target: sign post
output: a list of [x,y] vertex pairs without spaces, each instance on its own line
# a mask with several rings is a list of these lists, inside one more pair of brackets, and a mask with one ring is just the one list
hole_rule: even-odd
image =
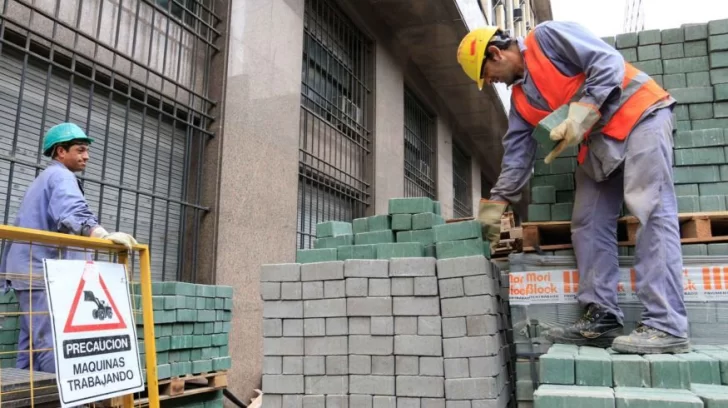
[[78,405],[143,391],[144,383],[139,357],[136,329],[134,323],[125,266],[121,264],[78,260],[58,260],[46,259],[44,265],[46,287],[50,314],[52,321],[57,381],[62,407]]

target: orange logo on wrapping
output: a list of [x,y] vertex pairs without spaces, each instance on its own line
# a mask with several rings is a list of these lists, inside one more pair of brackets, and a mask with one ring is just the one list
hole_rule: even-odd
[[578,270],[573,270],[571,271],[563,271],[564,293],[578,293],[579,285],[579,274]]
[[[728,267],[714,267],[702,267],[702,274],[703,286],[705,291],[720,290],[728,289]],[[692,281],[688,280],[685,290],[697,290],[695,285]],[[691,285],[693,289],[688,289],[687,285]]]
[[509,278],[510,284],[510,294],[514,296],[519,296],[551,294],[557,294],[559,291],[557,286],[552,281],[551,272],[528,272],[524,274],[510,274]]

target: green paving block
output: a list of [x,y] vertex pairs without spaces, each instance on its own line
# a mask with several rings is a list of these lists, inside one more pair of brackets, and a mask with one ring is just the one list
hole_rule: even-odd
[[[558,157],[577,157],[578,151],[578,146],[570,146],[565,149]],[[543,159],[550,153],[550,149],[539,144],[537,144],[536,159]]]
[[167,364],[168,362],[169,352],[157,352],[157,364]]
[[643,388],[619,387],[614,389],[615,403],[615,408],[702,408],[704,403],[694,394],[686,390]]
[[[681,184],[674,186],[676,196],[689,196],[693,195],[697,196],[699,193],[698,184]],[[728,171],[728,166],[726,166],[726,167]],[[721,173],[722,175],[722,170]]]
[[214,354],[218,354],[216,350],[217,350],[217,347],[207,347],[203,348],[200,348],[201,352],[201,358],[197,359],[199,360],[212,359]]
[[352,224],[348,222],[336,221],[326,221],[328,222],[316,223],[316,238],[334,237],[342,235],[353,235]]
[[531,188],[531,202],[535,204],[548,204],[556,202],[556,192],[553,186],[539,186]]
[[213,285],[209,285],[197,284],[196,287],[196,296],[201,297],[214,298],[216,295],[216,287]]
[[710,77],[709,72],[705,71],[703,72],[692,72],[686,74],[687,82],[687,87],[706,87],[711,86]]
[[691,121],[687,120],[689,121],[677,121],[677,123],[675,127],[675,130],[679,131],[683,131],[692,130],[692,125]]
[[659,44],[661,41],[661,35],[659,29],[655,29],[651,30],[646,30],[638,32],[638,44],[640,45],[655,44]]
[[680,196],[682,197],[677,197],[678,211],[682,213],[687,212],[700,212],[699,197],[695,196]]
[[720,20],[713,20],[708,22],[708,34],[711,35],[723,34],[728,33],[728,19],[724,19]]
[[223,333],[222,328],[223,322],[214,322],[213,329],[213,333]]
[[720,51],[716,52],[710,53],[710,69],[728,67],[728,51]]
[[723,129],[701,129],[703,130],[680,131],[676,132],[674,138],[674,145],[675,149],[680,149],[701,147],[724,146],[726,143]]
[[197,310],[197,317],[196,321],[201,322],[214,322],[215,320],[215,310]]
[[685,104],[700,103],[713,102],[714,97],[713,95],[713,87],[704,87],[700,88],[675,88],[670,90],[670,93],[679,104]]
[[558,191],[575,190],[574,178],[574,174],[561,174],[559,175],[537,176],[532,177],[531,182],[531,187],[544,186],[552,186]]
[[456,222],[448,224],[438,225],[433,227],[434,237],[435,242],[462,240],[482,237],[482,227],[480,222],[474,220],[472,221],[468,221]]
[[356,245],[367,245],[387,243],[391,243],[395,242],[395,236],[393,230],[378,230],[364,233],[356,234],[355,239]]
[[159,364],[158,362],[157,369],[157,377],[159,380],[171,378],[171,365],[169,364]]
[[352,225],[353,233],[356,234],[366,232],[368,232],[368,222],[367,218],[358,218],[353,220]]
[[705,39],[708,37],[708,24],[706,23],[699,24],[695,23],[688,24],[683,24],[682,26],[684,30],[685,41],[691,41]]
[[728,100],[728,83],[720,83],[714,85],[714,96],[716,101],[723,101]]
[[635,47],[638,45],[638,33],[622,33],[616,35],[615,42],[616,48],[620,49],[624,48]]
[[376,259],[376,245],[351,245],[349,246],[340,246],[338,249],[338,260],[359,259]]
[[713,104],[714,110],[714,117],[717,118],[724,118],[728,117],[728,102],[717,102]]
[[217,358],[213,358],[213,370],[216,371],[222,371],[231,369],[231,361],[232,361],[230,357],[221,357]]
[[432,199],[427,197],[413,197],[409,198],[393,198],[389,200],[389,206],[388,204],[389,214],[414,214],[426,212],[432,212],[434,207]]
[[537,141],[537,143],[545,148],[549,151],[552,150],[555,144],[550,138],[550,134],[551,130],[563,122],[568,117],[568,104],[565,104],[560,107],[541,120],[532,133],[532,137]]
[[179,295],[171,295],[157,298],[163,300],[163,309],[182,309],[186,307],[186,301],[187,297]]
[[[166,284],[172,282],[152,282],[151,285],[152,291],[152,295],[162,295],[166,294],[165,292]],[[139,285],[139,288],[135,293],[141,294],[141,290]]]
[[157,352],[161,352],[170,350],[171,338],[172,337],[161,337],[156,339],[156,348]]
[[699,56],[697,57],[689,57],[666,60],[662,61],[663,74],[687,73],[690,72],[700,72],[709,70],[709,58],[706,56]]
[[195,285],[190,283],[184,282],[163,282],[163,290],[165,295],[176,295],[191,296],[195,296],[196,290]]
[[576,385],[589,386],[608,387],[612,387],[612,365],[611,358],[605,351],[603,355],[597,354],[588,354],[580,355],[575,358],[575,381]]
[[652,386],[654,388],[685,389],[689,389],[691,380],[690,371],[690,367],[687,361],[682,360],[672,355],[660,354],[654,355],[645,355],[645,359],[649,361],[651,374]]
[[[153,313],[153,318],[155,323],[163,324],[166,323],[171,323],[175,322],[177,313],[180,310],[155,310]],[[139,321],[142,322],[141,315]]]
[[190,357],[189,361],[203,360],[202,353],[203,355],[203,349],[191,349],[190,352]]
[[688,167],[679,167],[673,168],[673,180],[675,184],[711,183],[721,181],[719,166],[692,166]]
[[614,36],[610,36],[606,37],[601,37],[601,41],[602,40],[609,45],[614,48],[616,45]]
[[685,57],[695,57],[708,56],[707,41],[703,40],[699,41],[693,41],[684,43],[683,46]]
[[205,302],[205,306],[204,309],[215,309],[215,299],[213,298],[204,298]]
[[424,248],[424,255],[425,257],[429,257],[436,258],[436,246],[433,244],[429,244],[431,245],[425,245]]
[[461,257],[483,255],[490,258],[489,245],[485,245],[481,237],[476,239],[454,241],[445,241],[436,243],[436,251],[437,259],[447,259]]
[[197,305],[197,297],[193,296],[185,296],[185,304],[184,308],[189,309],[196,309]]
[[392,230],[397,231],[406,231],[412,229],[412,214],[393,214],[392,217]]
[[605,387],[583,387],[579,386],[541,385],[533,394],[533,407],[538,408],[581,408],[585,407],[594,408],[615,408],[615,403],[614,393],[611,388]]
[[719,183],[703,183],[699,185],[699,189],[700,195],[728,195],[728,182],[721,182]]
[[226,299],[220,298],[214,298],[214,307],[216,310],[220,310],[224,309],[224,300]]
[[[683,88],[687,87],[687,81],[685,73],[677,73],[675,74],[667,74],[663,75],[663,84],[665,89]],[[680,117],[677,118],[680,119]]]
[[193,336],[193,340],[192,347],[196,349],[197,348],[207,348],[211,346],[212,344],[212,336],[210,335],[206,335],[198,336],[200,335],[196,336]]
[[[687,361],[689,365],[690,377],[691,383],[710,384],[721,384],[720,366],[719,361],[709,356],[702,354],[693,352],[693,353],[678,354],[674,355],[681,360]],[[710,251],[710,245],[708,245],[709,249]]]
[[675,44],[668,44],[660,46],[660,52],[661,58],[665,60],[670,59],[685,58],[683,43],[677,43]]
[[691,125],[692,129],[696,130],[716,128],[728,128],[728,119],[724,118],[718,119],[711,119],[695,120],[691,121]]
[[577,162],[576,158],[570,157],[559,157],[554,160],[551,164],[545,164],[545,162],[541,160],[535,161],[534,172],[535,175],[544,175],[557,174],[570,173],[574,171],[577,166]]
[[432,212],[438,215],[442,215],[441,202],[439,201],[433,201],[433,210]]
[[183,350],[179,350],[178,352],[180,361],[187,362],[192,361],[190,357],[192,349],[187,349]]
[[227,310],[232,310],[233,306],[233,299],[229,298],[225,298],[224,309]]
[[713,117],[713,103],[703,103],[699,104],[689,104],[689,111],[690,119],[709,119]]
[[391,230],[391,215],[376,215],[367,218],[368,226],[368,232],[382,231]]
[[675,166],[681,166],[700,165],[725,163],[725,153],[723,147],[713,146],[715,147],[704,147],[676,150],[675,151]]
[[3,319],[2,324],[0,327],[5,330],[14,330],[19,328],[19,321],[18,317],[6,316],[4,320]]
[[728,34],[723,34],[719,35],[711,35],[708,39],[708,46],[709,52],[721,51],[728,50]]
[[169,352],[169,357],[168,359],[169,363],[176,363],[181,361],[180,358],[180,350],[172,350],[170,351]]
[[207,308],[208,303],[208,299],[206,298],[200,297],[196,297],[195,300],[195,309],[198,310],[199,310]]
[[12,345],[18,343],[19,335],[19,330],[8,330],[4,328],[0,332],[0,344],[5,345]]
[[566,344],[554,344],[549,348],[548,353],[566,354],[579,355],[579,346]]
[[231,329],[231,323],[228,321],[224,322],[223,323],[223,333],[229,333]]
[[301,249],[297,250],[296,255],[296,262],[301,264],[322,262],[333,261],[337,260],[337,249],[333,248],[327,249]]
[[407,258],[410,257],[424,257],[424,246],[422,243],[414,242],[403,242],[401,243],[397,243],[377,244],[377,259]]
[[546,221],[551,221],[551,205],[547,204],[528,204],[528,216],[527,218],[529,222]]
[[539,357],[539,381],[543,384],[549,384],[572,385],[575,383],[575,356],[568,353],[550,352]]
[[684,36],[684,32],[682,28],[673,28],[669,29],[661,30],[661,44],[681,43],[685,41]]
[[687,244],[681,246],[681,251],[683,256],[708,256],[707,249],[707,244]]
[[228,334],[216,334],[212,336],[211,337],[212,345],[215,346],[220,346],[227,345],[229,341],[229,337]]
[[[717,256],[728,255],[728,244],[724,243],[716,243],[712,244],[707,244],[707,255],[712,256]],[[699,382],[694,380],[693,380],[693,382]]]
[[663,60],[651,60],[649,61],[642,61],[634,62],[633,64],[636,68],[645,73],[649,75],[657,75],[665,73],[663,70]]
[[212,360],[198,360],[192,362],[192,374],[198,374],[212,371],[213,370],[212,365]]
[[435,243],[434,237],[434,233],[432,229],[428,229],[424,230],[402,231],[397,233],[397,243],[410,242],[418,242],[424,245],[431,245]]
[[187,349],[192,347],[194,336],[190,335],[184,335],[182,336],[172,336],[170,339],[170,349],[172,350]]
[[575,192],[573,191],[556,191],[556,203],[573,203],[575,199]]
[[176,321],[179,322],[193,322],[197,320],[197,310],[187,309],[180,309],[176,310]]
[[228,310],[223,310],[221,311],[217,311],[217,315],[222,317],[216,319],[219,321],[228,322],[232,321],[232,312]]
[[664,88],[663,83],[663,75],[651,75],[652,78],[659,86]]
[[[719,69],[711,69],[710,72],[711,84],[715,85],[728,83],[728,68],[721,68]],[[718,91],[716,86],[716,100],[722,100],[717,96]],[[725,93],[728,95],[728,92]]]
[[720,385],[694,383],[691,386],[691,391],[701,399],[705,405],[706,408],[728,408],[728,387]]
[[700,196],[699,199],[700,212],[721,211],[726,211],[726,203],[725,196]]
[[637,48],[628,48],[624,49],[621,49],[617,50],[622,56],[626,62],[633,62],[631,63],[638,61],[638,59]]
[[556,204],[552,204],[550,209],[551,213],[551,221],[566,221],[570,220],[573,212],[573,203],[558,203]]
[[661,58],[660,48],[660,44],[653,44],[651,45],[642,45],[637,48],[638,60],[641,61],[652,60]]
[[412,230],[423,230],[432,228],[436,225],[441,225],[446,223],[443,217],[433,212],[422,213],[416,214],[412,216]]
[[314,239],[314,249],[334,248],[338,248],[339,246],[354,245],[354,234],[349,234],[347,235],[341,235],[334,237],[318,238]]
[[613,385],[616,387],[651,387],[651,383],[650,366],[649,362],[639,355],[617,354],[612,354]]

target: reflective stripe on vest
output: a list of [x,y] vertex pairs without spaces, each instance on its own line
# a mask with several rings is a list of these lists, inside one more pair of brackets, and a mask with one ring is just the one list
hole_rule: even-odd
[[[565,76],[561,73],[542,51],[532,30],[525,39],[526,49],[524,53],[524,60],[534,84],[549,106],[549,111],[539,109],[533,106],[528,100],[520,85],[513,86],[512,91],[513,104],[520,115],[530,124],[535,127],[546,116],[563,105],[579,99],[585,79],[584,72],[572,77]],[[625,61],[625,72],[619,106],[605,126],[595,127],[592,131],[600,130],[603,134],[621,141],[625,140],[638,120],[649,107],[669,96],[653,79]]]

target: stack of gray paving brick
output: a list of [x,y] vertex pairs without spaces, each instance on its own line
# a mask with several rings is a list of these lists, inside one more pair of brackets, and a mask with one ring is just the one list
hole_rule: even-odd
[[448,405],[459,407],[506,407],[511,395],[506,389],[508,374],[507,346],[499,329],[498,296],[500,289],[499,281],[494,278],[490,263],[482,256],[438,260],[437,264],[443,325],[443,348],[445,359],[445,386]]
[[403,258],[390,261],[395,338],[394,345],[397,407],[430,408],[445,408],[445,383],[443,353],[443,336],[436,270],[436,260],[432,258]]

